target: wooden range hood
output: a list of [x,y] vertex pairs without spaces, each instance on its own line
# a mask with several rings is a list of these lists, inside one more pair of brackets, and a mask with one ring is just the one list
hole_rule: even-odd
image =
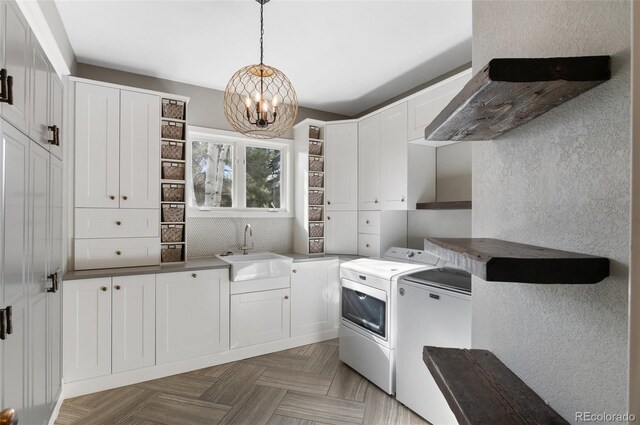
[[481,71],[476,74],[432,122],[425,130],[425,139],[431,141],[444,141],[491,140],[533,119],[555,107],[610,79],[610,56],[589,56],[580,57],[492,59]]

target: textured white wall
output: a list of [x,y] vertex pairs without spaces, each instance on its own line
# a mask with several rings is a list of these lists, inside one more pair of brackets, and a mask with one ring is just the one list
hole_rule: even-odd
[[543,57],[609,54],[613,55],[613,76],[611,80],[494,141],[473,142],[473,233],[475,237],[491,237],[610,257],[611,277],[596,285],[541,285],[485,282],[475,277],[473,283],[473,347],[489,349],[569,421],[576,424],[575,411],[616,413],[627,411],[627,328],[630,180],[630,1],[505,1],[473,1],[473,65],[476,72],[493,57]]
[[437,148],[436,153],[436,197],[438,202],[449,201],[465,201],[471,199],[472,187],[472,142],[463,142]]

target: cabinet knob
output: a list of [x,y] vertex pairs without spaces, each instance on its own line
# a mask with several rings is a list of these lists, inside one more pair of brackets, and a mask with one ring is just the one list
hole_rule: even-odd
[[119,226],[123,223],[119,220],[114,223],[117,223],[115,224]]
[[370,220],[366,220],[366,224],[370,224]]
[[101,289],[100,290],[104,292],[108,291],[107,290],[107,287],[103,286],[99,288]]
[[119,285],[115,285],[114,288],[116,290],[120,290],[121,288],[121,286]]
[[405,202],[405,197],[402,197],[401,200],[401,202]]
[[115,200],[115,196],[114,195],[110,195],[109,197],[111,200]]
[[331,220],[331,217],[329,216],[327,216],[327,220]]
[[293,268],[292,273],[297,273],[297,271],[298,270],[294,269]]
[[326,202],[328,203],[326,204],[331,205],[331,202],[329,201]]
[[196,273],[192,273],[192,277],[195,278],[197,278],[197,274]]
[[289,299],[289,296],[287,295],[286,294],[284,298],[285,300]]
[[116,253],[116,255],[120,256],[122,253],[120,250],[118,250],[114,253]]
[[122,198],[123,200],[127,200],[129,198],[125,195],[123,195]]
[[375,203],[377,204],[378,203],[378,199],[375,199],[374,202]]
[[368,248],[371,246],[368,244],[365,245],[367,249]]

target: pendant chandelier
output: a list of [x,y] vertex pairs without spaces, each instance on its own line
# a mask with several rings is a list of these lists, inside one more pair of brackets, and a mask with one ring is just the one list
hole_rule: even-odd
[[263,38],[264,34],[263,15],[264,5],[270,0],[256,0],[260,5],[260,63],[243,67],[232,76],[226,87],[224,95],[224,113],[230,124],[239,132],[247,136],[263,139],[275,138],[282,135],[293,126],[297,114],[298,106],[297,96],[293,87],[286,75],[276,68],[263,63]]

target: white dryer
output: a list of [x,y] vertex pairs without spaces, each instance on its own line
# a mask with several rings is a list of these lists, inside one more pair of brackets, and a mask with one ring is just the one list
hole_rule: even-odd
[[389,394],[395,394],[395,351],[397,324],[397,282],[403,276],[437,267],[443,261],[430,254],[420,250],[392,247],[381,258],[362,258],[342,264],[340,269],[342,300],[340,330],[339,356],[341,360]]

